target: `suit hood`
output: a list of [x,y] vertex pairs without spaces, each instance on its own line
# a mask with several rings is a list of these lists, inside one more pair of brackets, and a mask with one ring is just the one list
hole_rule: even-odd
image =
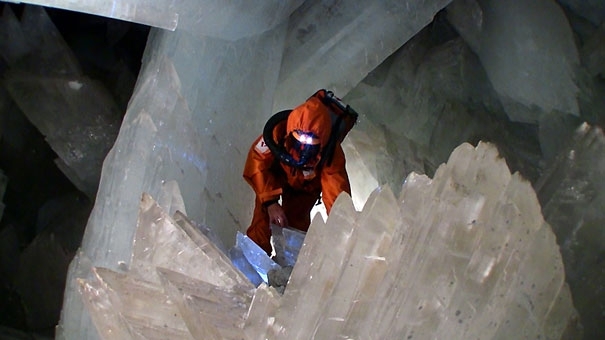
[[322,103],[320,99],[315,97],[312,97],[305,102],[294,109],[293,109],[288,118],[286,127],[288,135],[295,130],[299,130],[305,132],[310,132],[319,137],[322,149],[328,143],[331,131],[331,121],[330,114],[326,106]]

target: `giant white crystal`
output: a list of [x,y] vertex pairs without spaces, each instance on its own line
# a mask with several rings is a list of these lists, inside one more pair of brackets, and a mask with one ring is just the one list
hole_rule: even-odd
[[[248,285],[216,284],[211,277],[199,277],[201,268],[187,256],[169,254],[156,264],[160,283],[146,280],[135,263],[149,259],[148,253],[160,254],[151,243],[145,252],[134,251],[131,270],[121,274],[97,267],[93,280],[80,280],[81,292],[100,334],[108,340],[117,333],[125,339],[141,336],[219,339],[378,339],[423,338],[474,339],[544,338],[549,339],[577,338],[582,335],[565,277],[561,256],[552,231],[541,215],[540,206],[531,185],[517,174],[512,175],[492,144],[480,143],[477,148],[465,143],[455,149],[447,163],[439,167],[433,179],[413,173],[408,176],[398,200],[388,188],[375,190],[359,213],[346,193],[339,196],[326,223],[318,215],[312,223],[283,296],[264,284],[255,289]],[[159,232],[158,227],[164,218],[140,218],[136,235]],[[179,237],[172,239],[178,244],[158,243],[157,248],[181,247],[184,255],[197,248]],[[141,207],[141,216],[148,215],[149,202],[144,197]],[[201,233],[195,237],[202,240],[205,236]]]
[[384,0],[360,2],[352,0],[324,2],[316,0],[306,2],[293,13],[289,26],[284,55],[279,74],[279,83],[274,101],[274,111],[289,108],[292,104],[302,102],[319,88],[324,87],[332,90],[338,95],[343,97],[372,70],[431,21],[435,13],[451,2],[451,0],[438,0],[422,1],[412,0],[402,1]]

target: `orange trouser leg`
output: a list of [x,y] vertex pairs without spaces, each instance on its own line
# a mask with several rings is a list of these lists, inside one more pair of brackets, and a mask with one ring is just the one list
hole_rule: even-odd
[[252,221],[246,232],[246,235],[270,255],[272,251],[272,247],[270,242],[271,234],[269,219],[268,214],[259,199],[256,196],[255,205]]
[[292,189],[284,190],[282,197],[282,206],[291,227],[306,232],[310,225],[311,221],[310,212],[317,201],[319,197],[319,193],[311,193],[303,191],[296,191]]
[[[282,206],[291,227],[307,232],[310,224],[310,213],[319,196],[319,193],[310,193],[302,191],[295,191],[291,189],[283,191],[282,197]],[[252,221],[246,232],[247,236],[269,254],[273,251],[270,241],[271,237],[271,233],[268,213],[257,197],[255,201],[255,206]]]

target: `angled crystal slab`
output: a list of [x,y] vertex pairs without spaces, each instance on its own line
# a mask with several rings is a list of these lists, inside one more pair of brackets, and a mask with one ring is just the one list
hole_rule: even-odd
[[177,211],[174,217],[176,223],[191,239],[197,246],[200,251],[204,253],[206,260],[206,265],[211,268],[207,268],[220,278],[223,287],[241,286],[253,288],[252,284],[243,273],[234,266],[228,256],[220,249],[208,238],[183,214]]
[[[393,158],[387,150],[387,144],[385,132],[369,121],[365,115],[361,113],[355,128],[350,131],[341,145],[346,156],[347,171],[351,185],[351,195],[355,206],[357,210],[361,210],[370,194],[378,187],[382,184],[390,185],[399,192],[405,169],[402,171],[399,167],[395,166]],[[385,175],[386,171],[390,171],[389,175]],[[350,103],[354,107],[356,107],[354,103]]]
[[264,283],[263,279],[257,271],[248,260],[244,254],[242,249],[236,243],[228,252],[229,258],[235,267],[245,275],[252,284],[256,287]]
[[179,273],[162,268],[158,268],[158,272],[165,290],[177,305],[193,337],[197,339],[244,339],[243,330],[245,318],[252,300],[254,288],[249,285],[229,287],[212,285],[206,282],[197,280]]
[[[93,271],[95,283],[81,281],[81,285],[84,289],[87,304],[95,308],[90,310],[94,320],[100,334],[115,339],[117,335],[122,335],[118,338],[128,339],[151,338],[155,339],[170,338],[192,339],[175,304],[168,299],[161,286],[147,281],[141,280],[131,275],[115,272],[108,269],[94,267]],[[148,308],[152,304],[155,308]]]
[[[245,282],[244,278],[232,267],[228,261],[220,261],[221,257],[216,259],[217,254],[208,254],[156,203],[150,195],[142,194],[139,218],[137,222],[137,229],[135,234],[130,271],[149,281],[159,283],[159,279],[157,276],[156,267],[163,267],[186,274],[194,278],[214,284],[231,286],[236,284]],[[206,249],[212,249],[211,243],[205,242]],[[199,242],[203,236],[196,234]]]
[[[120,273],[104,268],[95,268],[93,272],[97,279],[103,283],[109,293],[109,297],[114,306],[120,306],[119,313],[132,319],[144,319],[148,320],[149,324],[157,326],[164,325],[182,330],[185,329],[184,324],[174,304],[168,297],[160,285],[149,281],[142,280],[136,276],[129,273]],[[157,303],[158,308],[149,309],[147,303]]]
[[178,29],[231,41],[260,34],[272,29],[281,24],[287,23],[291,14],[305,0],[270,0],[259,2],[229,2],[205,0],[201,1],[180,1],[175,7],[179,14],[179,20]]
[[104,1],[96,0],[76,1],[54,0],[27,0],[22,2],[86,13],[152,26],[172,31],[176,29],[233,41],[242,38],[262,33],[275,27],[287,21],[289,16],[304,0],[281,1],[277,0],[267,1],[257,4],[242,2],[229,3],[212,1],[180,1],[176,2],[157,0],[124,0]]
[[[82,75],[82,70],[77,58],[65,41],[43,7],[37,6],[25,6],[22,13],[19,28],[13,28],[10,35],[7,38],[10,43],[9,52],[14,58],[9,59],[11,69],[16,69],[40,76],[73,76]],[[18,42],[12,47],[13,40],[24,38],[27,42],[25,46]]]
[[[183,227],[186,232],[190,228],[196,229],[196,233],[201,233],[205,239],[213,245],[216,250],[225,254],[229,253],[223,242],[218,235],[214,229],[206,225],[198,223],[188,218],[184,212],[180,211],[176,211],[173,215],[173,217],[177,223]],[[188,225],[185,227],[181,224]]]

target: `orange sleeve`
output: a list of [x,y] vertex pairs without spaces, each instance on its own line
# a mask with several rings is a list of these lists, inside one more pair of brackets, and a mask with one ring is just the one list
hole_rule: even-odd
[[326,212],[329,214],[331,210],[332,206],[338,195],[344,191],[350,195],[351,193],[350,184],[345,165],[346,162],[344,152],[340,144],[338,144],[334,152],[332,163],[328,166],[324,166],[321,176],[322,192],[322,200],[326,208]]
[[256,193],[262,203],[272,200],[278,199],[282,192],[281,184],[273,174],[271,168],[274,161],[274,156],[264,142],[263,137],[259,136],[254,142],[250,148],[246,161],[243,173],[244,178]]

